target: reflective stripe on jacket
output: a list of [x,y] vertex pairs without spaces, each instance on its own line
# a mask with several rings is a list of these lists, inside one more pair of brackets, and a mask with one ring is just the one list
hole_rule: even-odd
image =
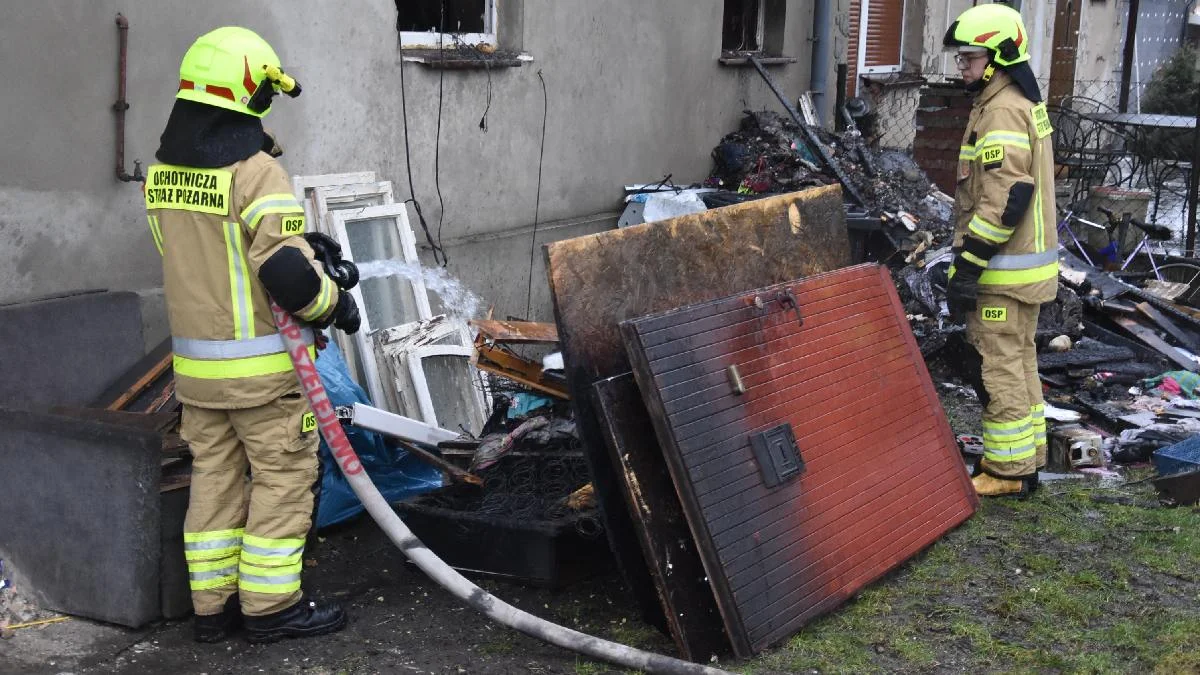
[[[955,212],[955,247],[961,249],[964,237],[973,237],[998,248],[991,260],[967,259],[987,267],[980,279],[981,290],[1032,304],[1052,301],[1057,295],[1058,260],[1053,171],[1052,131],[1043,104],[1031,103],[1006,73],[998,71],[974,102],[960,152]],[[1019,221],[1012,223],[1013,213],[1006,214],[1014,185],[1021,182],[1034,184],[1033,196]]]
[[338,289],[313,259],[313,252],[302,236],[305,230],[303,209],[291,192],[286,173],[277,161],[262,152],[219,170],[157,164],[148,168],[145,199],[151,233],[163,260],[164,290],[174,349],[174,369],[177,397],[184,403],[210,408],[247,408],[265,404],[298,387],[292,365],[274,325],[267,294],[258,276],[261,266],[284,246],[299,249],[320,278],[319,289],[297,315],[301,320],[314,321],[327,315],[336,304]]

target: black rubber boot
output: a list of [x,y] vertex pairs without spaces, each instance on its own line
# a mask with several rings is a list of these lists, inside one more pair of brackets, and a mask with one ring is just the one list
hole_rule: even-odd
[[215,643],[220,642],[231,636],[240,630],[243,624],[243,618],[240,607],[238,594],[235,593],[228,598],[222,611],[218,614],[205,616],[198,615],[194,616],[194,641],[202,643]]
[[346,626],[347,617],[342,607],[335,603],[320,603],[302,600],[293,606],[279,612],[262,616],[245,616],[246,639],[253,643],[268,643],[287,638],[301,638],[318,636],[339,631]]

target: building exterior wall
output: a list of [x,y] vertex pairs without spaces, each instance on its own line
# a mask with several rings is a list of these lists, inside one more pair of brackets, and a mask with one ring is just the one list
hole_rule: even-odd
[[[742,109],[779,106],[753,68],[719,66],[722,4],[719,0],[663,0],[649,4],[613,0],[508,0],[518,12],[502,19],[501,42],[517,43],[534,61],[518,68],[441,72],[405,62],[405,97],[400,94],[400,63],[393,0],[319,1],[212,0],[205,3],[166,0],[132,5],[111,0],[60,0],[34,3],[4,3],[0,15],[6,38],[0,42],[0,77],[5,93],[0,120],[0,238],[0,303],[84,288],[155,289],[162,283],[159,259],[148,232],[137,184],[121,184],[113,179],[118,10],[129,19],[127,169],[136,158],[150,164],[173,100],[179,59],[197,35],[220,25],[245,25],[268,39],[305,90],[299,99],[278,98],[266,122],[285,146],[284,164],[292,175],[369,170],[394,183],[398,200],[409,197],[402,105],[407,106],[413,185],[428,220],[449,244],[449,271],[494,306],[496,315],[524,314],[543,116],[541,71],[548,96],[539,219],[544,227],[533,256],[534,320],[552,320],[540,248],[544,241],[612,227],[627,183],[657,180],[669,173],[678,185],[703,179],[711,168],[710,149],[738,124]],[[787,0],[783,53],[800,61],[771,69],[785,92],[808,89],[812,3]],[[442,92],[439,173],[445,212],[440,209],[433,175],[439,88]],[[492,91],[487,133],[480,130],[490,78]]]
[[[1121,81],[1120,71],[1125,34],[1125,21],[1129,4],[1115,0],[1105,0],[1101,2],[1085,1],[1080,4],[1081,14],[1075,77],[1077,83],[1082,84],[1099,81]],[[1049,77],[1048,68],[1046,74],[1038,76]],[[1088,95],[1081,91],[1079,95]]]
[[[1076,82],[1119,81],[1122,49],[1128,4],[1117,0],[1079,0],[1080,24],[1076,65]],[[945,54],[942,43],[945,31],[957,15],[979,2],[970,0],[927,0],[924,4],[925,27],[923,33],[924,52],[921,59],[922,73],[953,77],[957,75],[952,58]],[[1056,7],[1056,0],[1023,0],[1020,10],[1031,40],[1031,68],[1041,80],[1049,79]]]

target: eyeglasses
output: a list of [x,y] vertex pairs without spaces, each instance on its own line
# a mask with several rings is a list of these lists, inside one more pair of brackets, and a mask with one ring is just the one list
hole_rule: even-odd
[[972,60],[988,57],[986,53],[970,54],[958,53],[954,55],[954,60],[956,65],[959,69],[963,69],[969,67]]

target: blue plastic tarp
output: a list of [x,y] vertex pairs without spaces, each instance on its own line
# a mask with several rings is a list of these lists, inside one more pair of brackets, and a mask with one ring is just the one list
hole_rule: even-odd
[[[391,444],[380,434],[344,424],[344,429],[365,470],[388,502],[395,503],[440,487],[443,483],[441,471],[411,456],[408,452]],[[365,509],[346,481],[323,438],[320,443],[319,455],[322,467],[322,483],[317,515],[317,527],[322,528],[339,523],[351,518]],[[350,406],[355,403],[372,404],[366,393],[350,376],[348,367],[334,340],[330,340],[328,346],[320,352],[316,365],[329,398],[334,406]]]

